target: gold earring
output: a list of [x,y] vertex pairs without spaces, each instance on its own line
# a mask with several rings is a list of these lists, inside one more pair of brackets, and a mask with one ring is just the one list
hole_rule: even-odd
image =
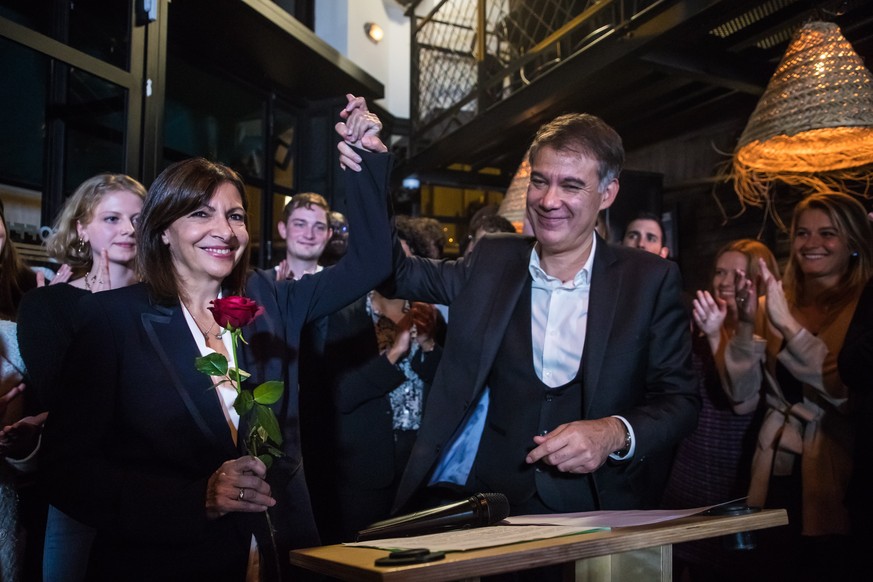
[[86,242],[83,238],[79,237],[76,249],[78,254],[84,254],[85,252],[85,246]]

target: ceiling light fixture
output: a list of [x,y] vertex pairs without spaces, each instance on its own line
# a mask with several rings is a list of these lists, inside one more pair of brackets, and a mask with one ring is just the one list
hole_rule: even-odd
[[367,36],[374,44],[378,44],[382,40],[384,36],[384,31],[378,24],[370,22],[364,23],[364,31]]
[[834,23],[810,22],[798,30],[746,125],[733,155],[731,176],[741,204],[767,208],[778,225],[784,226],[771,205],[770,189],[776,181],[812,192],[839,191],[852,193],[849,183],[866,184],[862,196],[868,195],[871,186],[869,178],[873,163],[873,76]]

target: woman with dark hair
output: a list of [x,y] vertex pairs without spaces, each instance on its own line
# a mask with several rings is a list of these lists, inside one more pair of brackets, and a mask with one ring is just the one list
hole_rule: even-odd
[[[44,438],[53,503],[70,515],[97,528],[90,564],[93,578],[135,580],[277,580],[286,576],[288,550],[318,544],[299,451],[297,407],[297,360],[301,327],[310,320],[342,307],[386,277],[390,271],[390,231],[385,200],[361,200],[360,181],[386,183],[390,157],[368,153],[368,171],[348,179],[349,217],[354,229],[348,255],[334,267],[300,281],[275,281],[272,273],[248,275],[249,241],[246,192],[238,175],[226,166],[201,159],[186,160],[168,167],[151,186],[138,224],[138,261],[145,283],[89,297],[82,303],[83,323],[64,366],[71,390],[64,390],[59,408],[49,417]],[[247,454],[237,436],[240,420],[234,406],[235,390],[195,370],[195,358],[216,352],[249,373],[252,386],[267,380],[285,380],[285,393],[272,407],[283,433],[282,454],[268,471],[262,460]],[[230,334],[221,332],[207,308],[214,299],[243,291],[265,309],[265,313],[241,329],[246,341],[235,354]],[[365,110],[347,116],[347,140],[352,144],[374,126],[361,120]],[[263,513],[269,509],[274,531],[270,534]]]
[[[791,227],[791,252],[782,282],[759,260],[765,299],[755,301],[755,282],[747,278],[740,283],[737,298],[740,306],[737,333],[728,345],[725,357],[728,395],[738,412],[749,412],[762,401],[766,408],[753,459],[748,501],[752,506],[785,507],[789,513],[789,531],[780,532],[784,547],[772,549],[768,559],[786,579],[819,580],[827,576],[840,580],[848,558],[849,515],[844,499],[851,474],[855,427],[850,411],[854,395],[838,375],[837,358],[862,289],[873,272],[873,234],[863,206],[853,197],[835,192],[810,195],[795,206]],[[758,339],[753,334],[759,309],[766,314],[766,321],[757,327]]]

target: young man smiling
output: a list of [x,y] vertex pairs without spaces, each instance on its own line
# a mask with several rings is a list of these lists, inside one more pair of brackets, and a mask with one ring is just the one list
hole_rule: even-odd
[[286,241],[286,256],[276,268],[277,280],[290,279],[300,279],[303,275],[316,273],[322,269],[317,262],[332,235],[329,219],[330,208],[326,200],[319,194],[309,192],[295,195],[286,205],[283,214],[283,219],[277,225],[280,237]]

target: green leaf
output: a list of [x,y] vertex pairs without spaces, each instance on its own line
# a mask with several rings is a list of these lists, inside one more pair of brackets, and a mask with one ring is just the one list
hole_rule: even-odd
[[249,412],[255,404],[251,392],[246,390],[241,390],[234,402],[234,408],[239,415],[242,416]]
[[242,369],[236,368],[230,368],[228,374],[231,380],[235,382],[240,383],[245,380],[251,376],[251,374]]
[[265,405],[270,405],[276,403],[282,396],[284,389],[284,383],[280,381],[268,381],[255,388],[253,392],[255,401],[260,404]]
[[269,454],[263,454],[256,457],[261,460],[265,465],[268,470],[271,468],[273,461],[273,456]]
[[270,455],[277,458],[284,456],[284,452],[281,450],[269,444],[266,444],[265,447]]
[[262,427],[272,441],[277,444],[282,444],[282,437],[278,422],[272,409],[266,406],[254,403],[258,426]]
[[228,370],[228,364],[227,359],[224,355],[217,353],[211,353],[206,356],[195,358],[195,368],[200,372],[212,376],[223,376],[227,374]]

